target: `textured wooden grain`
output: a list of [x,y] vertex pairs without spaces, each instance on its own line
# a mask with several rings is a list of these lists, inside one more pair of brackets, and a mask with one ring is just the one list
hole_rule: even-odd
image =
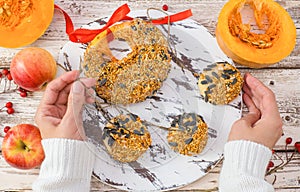
[[[0,190],[30,190],[32,182],[37,178],[38,174],[38,169],[29,170],[27,171],[15,169],[11,168],[4,160],[1,156],[0,161],[0,176],[1,174]],[[291,191],[295,191],[299,190],[300,176],[299,174],[300,170],[300,155],[299,153],[294,156],[292,161],[281,169],[278,170],[277,173],[266,177],[266,180],[271,183],[274,181],[276,174],[276,181],[274,185],[276,191],[285,191],[283,192]],[[213,191],[217,191],[218,179],[221,167],[221,164],[218,164],[211,172],[199,180],[187,186],[180,189],[184,191],[186,190]],[[91,187],[91,191],[114,191],[116,190],[100,182],[92,176]],[[272,160],[276,166],[281,162],[277,157],[273,156]],[[285,153],[279,153],[280,157],[285,160]],[[292,152],[288,152],[288,156],[290,156]]]
[[[277,64],[265,69],[254,70],[236,64],[242,73],[250,72],[271,88],[275,92],[278,103],[280,113],[284,123],[284,135],[279,141],[274,149],[283,151],[286,137],[290,136],[296,141],[300,141],[300,88],[299,84],[300,66],[300,1],[285,0],[287,1],[277,1],[289,12],[295,23],[297,30],[297,43],[295,48],[291,55]],[[176,0],[162,1],[147,0],[139,1],[119,1],[107,0],[101,1],[93,0],[61,1],[55,2],[69,13],[74,22],[75,28],[104,16],[109,16],[119,6],[125,3],[129,5],[132,10],[153,7],[159,8],[165,3],[169,5],[169,11],[176,12],[191,8],[193,12],[193,19],[205,26],[213,36],[220,10],[226,1],[225,0],[213,1],[208,0],[200,1],[191,0],[187,1]],[[7,125],[12,126],[21,123],[34,123],[33,118],[43,92],[30,93],[27,98],[21,98],[18,93],[14,92],[0,95],[0,108],[8,101],[12,101],[15,107],[16,113],[12,115],[8,115],[4,112],[0,112],[0,133],[3,137],[3,127]],[[36,178],[38,174],[38,169],[27,171],[21,171],[10,167],[4,160],[0,155],[0,190],[31,191],[31,184]],[[61,13],[55,10],[54,18],[52,23],[46,32],[41,38],[31,45],[46,48],[57,59],[60,48],[69,40],[65,32],[65,23]],[[276,191],[293,192],[300,191],[300,156],[298,153],[291,162],[281,170],[272,175],[267,177],[266,180],[272,183],[276,174],[276,180],[274,184]],[[217,191],[218,179],[221,163],[207,175],[194,183],[187,186],[181,190]],[[8,49],[0,48],[0,68],[9,67],[11,59],[15,53],[21,49]],[[116,190],[92,178],[91,191],[116,191]],[[272,157],[275,165],[281,161],[276,157]],[[279,156],[284,159],[286,154],[283,152],[278,152]]]

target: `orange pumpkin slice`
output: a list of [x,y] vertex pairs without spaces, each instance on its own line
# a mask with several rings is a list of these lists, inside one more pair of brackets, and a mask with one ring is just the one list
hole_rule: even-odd
[[296,28],[291,18],[284,8],[272,0],[231,0],[225,4],[219,15],[218,22],[216,29],[216,36],[218,44],[225,54],[240,64],[254,68],[262,68],[280,61],[291,53],[295,47],[296,39]]
[[5,0],[0,2],[0,47],[14,48],[24,46],[32,43],[40,37],[46,30],[50,24],[52,20],[54,11],[54,1],[52,0]]

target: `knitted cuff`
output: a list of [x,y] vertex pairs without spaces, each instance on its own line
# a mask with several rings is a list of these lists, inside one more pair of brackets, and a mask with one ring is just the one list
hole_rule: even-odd
[[260,144],[249,141],[240,140],[236,141],[231,141],[226,144],[224,150],[224,160],[223,165],[227,170],[222,171],[227,172],[231,175],[246,175],[260,178],[264,178],[267,166],[271,157],[272,153],[270,149]]
[[45,154],[45,158],[43,163],[41,169],[39,177],[42,178],[56,177],[58,181],[59,180],[78,180],[79,182],[85,180],[90,180],[93,167],[95,160],[95,149],[93,145],[87,142],[76,140],[65,139],[57,138],[47,139],[42,140],[42,144],[44,149]]

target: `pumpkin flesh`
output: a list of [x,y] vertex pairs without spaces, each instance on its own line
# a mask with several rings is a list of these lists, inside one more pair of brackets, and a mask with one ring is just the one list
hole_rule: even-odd
[[54,0],[0,0],[0,46],[10,48],[14,48],[24,46],[29,44],[33,42],[41,36],[46,30],[50,24],[52,20],[54,11]]
[[[224,52],[235,61],[243,65],[255,68],[261,68],[278,62],[290,54],[294,48],[296,41],[296,29],[294,24],[288,13],[277,3],[272,0],[230,0],[223,8],[219,16],[216,32],[216,37],[219,45]],[[247,6],[253,10],[253,19],[256,25],[254,30],[253,24],[243,22],[242,10]]]

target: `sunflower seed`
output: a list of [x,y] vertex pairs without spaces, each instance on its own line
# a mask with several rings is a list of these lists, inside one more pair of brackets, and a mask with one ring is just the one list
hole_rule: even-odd
[[215,86],[216,88],[216,84],[212,84],[208,86],[208,90],[210,90],[214,88]]
[[219,75],[215,72],[212,72],[212,74],[215,78],[219,79]]
[[206,80],[210,83],[214,82],[213,81],[208,75],[205,75]]
[[134,130],[133,133],[140,136],[144,135],[145,134],[137,130]]
[[195,125],[192,130],[192,134],[193,134],[197,131],[198,127],[199,126]]
[[230,79],[230,76],[226,74],[223,73],[221,76],[222,76],[222,78],[226,79]]
[[108,136],[107,132],[103,132],[102,136],[102,140],[103,140]]
[[130,113],[129,115],[130,117],[133,121],[137,121],[138,116],[134,114]]
[[169,145],[175,147],[179,146],[178,145],[178,143],[176,142],[169,142]]
[[235,85],[237,83],[237,79],[235,77],[231,83],[231,85]]
[[108,139],[108,145],[111,146],[114,144],[115,140],[114,138],[110,136]]
[[225,68],[224,73],[231,75],[236,74],[238,72],[236,70],[228,69],[226,70]]
[[196,123],[196,121],[187,121],[189,122],[185,122],[183,125],[186,127],[190,126],[194,126]]
[[103,78],[105,79],[101,79],[99,82],[99,86],[101,86],[105,85],[106,81],[107,83],[107,78]]
[[208,95],[205,95],[204,99],[206,103],[207,101],[208,103]]
[[217,66],[215,63],[213,64],[207,65],[207,68],[213,68]]
[[179,130],[184,131],[186,129],[184,128],[186,127],[182,126],[181,122],[179,125]]
[[209,83],[205,80],[204,80],[202,81],[201,82],[202,85],[208,84]]
[[124,120],[119,119],[118,122],[122,125],[124,125],[130,121],[129,118],[127,118]]
[[207,96],[208,95],[212,93],[213,92],[209,89],[204,92]]
[[132,25],[131,27],[135,32],[137,29],[135,25]]
[[190,139],[186,139],[185,142],[184,140],[185,144],[190,144],[193,140],[193,138],[188,138]]

